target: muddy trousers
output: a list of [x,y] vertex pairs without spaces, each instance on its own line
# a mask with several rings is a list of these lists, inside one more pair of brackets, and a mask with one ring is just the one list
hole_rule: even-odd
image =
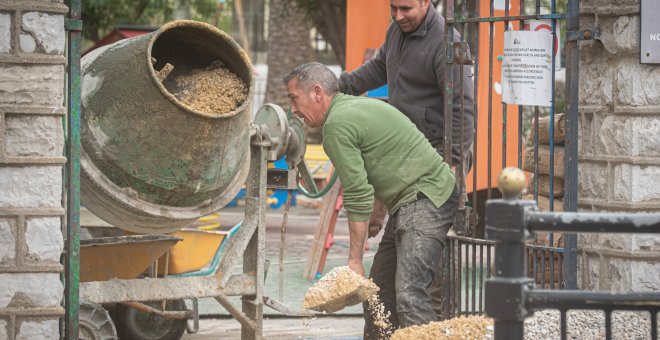
[[[430,288],[434,278],[441,265],[440,260],[447,232],[454,222],[458,200],[458,191],[455,187],[448,201],[438,208],[426,197],[419,195],[417,200],[401,207],[395,214],[390,216],[370,272],[370,278],[380,287],[379,297],[383,304],[386,312],[390,312],[389,322],[394,330],[414,325],[425,324],[438,319],[433,309]],[[380,327],[375,326],[374,311],[370,309],[369,302],[364,302],[365,327],[363,339],[381,339],[385,338]]]

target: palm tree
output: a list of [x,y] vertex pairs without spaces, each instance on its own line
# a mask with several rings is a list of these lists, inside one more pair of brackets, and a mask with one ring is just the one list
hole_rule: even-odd
[[[296,66],[316,59],[310,41],[311,24],[305,19],[305,15],[299,9],[296,3],[288,0],[270,0],[269,5],[268,40],[267,60],[268,72],[265,102],[272,103],[282,106],[285,110],[289,107],[286,88],[282,81],[282,77]],[[308,130],[307,137],[308,143],[321,143],[319,138],[309,138],[320,133]]]

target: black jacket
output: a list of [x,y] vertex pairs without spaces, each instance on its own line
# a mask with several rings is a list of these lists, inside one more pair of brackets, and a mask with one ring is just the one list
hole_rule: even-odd
[[[388,29],[385,41],[374,58],[351,73],[343,72],[339,80],[340,92],[357,95],[384,85],[388,84],[388,102],[405,114],[437,149],[442,152],[444,132],[444,105],[446,56],[445,27],[444,19],[431,5],[424,21],[414,33],[403,33],[394,21]],[[460,66],[454,66],[452,130],[452,164],[459,163],[459,153],[461,121],[461,99],[464,104],[464,157],[474,141],[474,108],[473,73],[470,66],[464,66],[463,83],[464,96],[461,98],[460,85]],[[454,31],[455,42],[460,40],[459,33]]]

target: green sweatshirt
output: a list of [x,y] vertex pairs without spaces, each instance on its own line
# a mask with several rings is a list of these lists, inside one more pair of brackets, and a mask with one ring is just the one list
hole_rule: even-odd
[[453,172],[424,136],[408,118],[392,106],[379,100],[336,93],[331,102],[323,128],[323,147],[336,169],[343,187],[344,206],[350,221],[367,221],[372,211],[374,197],[388,206],[389,213],[393,215],[400,206],[416,200],[417,193],[421,191],[425,195],[439,208],[451,195],[455,182]]

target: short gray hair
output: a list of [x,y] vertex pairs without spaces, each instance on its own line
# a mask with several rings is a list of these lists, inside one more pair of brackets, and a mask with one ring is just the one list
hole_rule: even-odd
[[328,67],[318,62],[310,62],[298,66],[288,73],[283,79],[285,85],[288,85],[290,81],[295,78],[298,79],[298,87],[308,92],[315,84],[320,84],[326,95],[331,96],[339,92],[339,88],[336,76]]

